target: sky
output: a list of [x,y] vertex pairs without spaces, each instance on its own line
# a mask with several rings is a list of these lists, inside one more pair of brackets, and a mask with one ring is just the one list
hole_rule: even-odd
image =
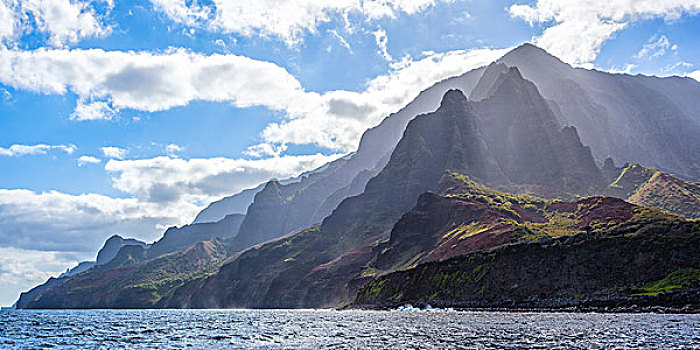
[[447,0],[46,0],[0,0],[0,305],[11,305],[21,293],[83,260],[92,260],[106,238],[114,234],[153,241],[169,226],[191,223],[197,212],[215,200],[270,179],[295,176],[355,150],[362,132],[412,100],[420,91],[441,80],[487,64],[522,43],[531,42],[575,66],[618,73],[689,76],[700,81],[700,0],[546,0],[524,1]]

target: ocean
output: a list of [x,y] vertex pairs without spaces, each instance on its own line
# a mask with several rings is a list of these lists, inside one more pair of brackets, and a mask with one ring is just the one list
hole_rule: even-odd
[[501,312],[425,312],[304,310],[2,310],[0,314],[0,349],[300,349],[700,349],[700,315],[654,314],[509,313]]

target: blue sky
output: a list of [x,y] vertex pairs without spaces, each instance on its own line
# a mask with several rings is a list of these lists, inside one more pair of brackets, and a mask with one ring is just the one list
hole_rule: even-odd
[[123,1],[100,0],[0,0],[0,251],[0,294],[0,305],[12,304],[18,293],[83,260],[93,258],[104,239],[115,233],[147,240],[155,240],[166,226],[187,224],[209,202],[272,178],[290,177],[354,150],[362,132],[411,100],[419,91],[442,79],[482,66],[524,42],[533,42],[572,65],[633,74],[688,75],[700,80],[700,1],[581,1],[359,0],[287,0],[271,5],[272,1],[180,0]]

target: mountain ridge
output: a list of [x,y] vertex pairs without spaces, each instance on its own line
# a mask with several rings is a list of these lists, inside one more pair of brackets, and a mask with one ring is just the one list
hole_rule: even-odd
[[[533,67],[510,65],[519,56],[542,57],[540,49],[524,46],[511,52],[496,63],[438,83],[420,95],[418,99],[364,134],[358,152],[330,163],[290,184],[270,181],[258,192],[241,223],[241,231],[226,240],[226,253],[215,263],[220,269],[185,281],[166,291],[158,291],[159,299],[150,301],[150,307],[308,307],[331,306],[354,298],[353,292],[375,277],[378,271],[433,261],[390,259],[386,256],[373,262],[378,251],[387,247],[397,223],[414,210],[430,207],[429,203],[447,203],[438,198],[445,190],[445,174],[461,173],[485,185],[514,192],[573,199],[572,203],[579,203],[577,196],[603,193],[611,179],[619,176],[612,159],[600,170],[593,157],[614,142],[601,133],[600,143],[586,146],[592,130],[614,131],[613,122],[640,116],[640,128],[646,130],[655,124],[649,115],[632,108],[623,118],[611,112],[617,105],[592,103],[590,90],[598,80],[585,76],[585,84],[563,79],[574,70],[573,78],[590,73],[573,69],[559,60],[545,76],[531,75],[541,83],[531,82],[521,70],[532,73]],[[455,232],[449,239],[464,238],[456,242],[455,251],[436,250],[431,256],[444,258],[456,253],[469,254],[469,249],[485,249],[531,235],[541,237],[542,227],[536,225],[524,231],[508,225],[498,227],[508,230],[482,241],[477,228],[465,223],[458,236]],[[192,250],[212,253],[212,249],[198,243],[199,237],[185,237],[185,243],[166,249],[160,255],[137,246],[123,248],[110,268],[121,269],[136,266],[151,268],[162,261]],[[502,202],[494,207],[473,203],[488,217],[517,221],[525,214],[530,222],[544,219],[506,199],[507,195],[489,192],[475,197],[490,203],[500,197]],[[641,184],[625,199],[639,192],[640,201],[652,202],[653,194],[661,189],[686,188],[681,179],[653,176],[639,182],[650,186],[640,193]],[[632,88],[644,85],[638,94],[619,95],[630,101],[664,84],[647,80],[630,84]],[[560,83],[566,93],[579,92],[571,102],[563,103],[560,95],[552,94],[552,82]],[[546,228],[571,232],[567,219],[558,217],[556,224],[541,222]],[[676,118],[672,125],[682,125],[685,121],[680,108],[669,108],[664,118]],[[617,200],[601,199],[590,203],[614,208],[632,208]],[[440,101],[435,111],[414,115],[408,113],[430,107],[441,90]],[[204,226],[196,224],[173,230],[162,238],[162,246],[173,234]],[[46,288],[59,292],[61,285],[78,277],[47,282]],[[662,97],[650,100],[668,103],[684,100]],[[625,78],[615,77],[614,89],[628,82]],[[80,278],[96,273],[107,273],[110,269],[81,273]],[[26,295],[34,300],[43,289],[39,288]],[[42,306],[50,305],[51,293],[45,293]],[[468,87],[462,92],[444,88],[459,85]],[[587,206],[585,211],[595,215],[596,206]],[[661,157],[665,151],[649,152],[654,157]],[[644,146],[659,148],[653,139]],[[464,97],[465,93],[476,96],[470,102]],[[685,150],[682,157],[692,156],[692,151]],[[580,137],[577,124],[586,130]]]

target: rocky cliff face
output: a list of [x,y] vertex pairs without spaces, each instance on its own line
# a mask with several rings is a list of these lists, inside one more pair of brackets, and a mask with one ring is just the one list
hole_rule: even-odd
[[574,202],[565,202],[510,195],[492,190],[457,175],[448,175],[443,190],[447,195],[424,194],[414,209],[403,216],[393,229],[389,241],[376,247],[377,257],[370,265],[378,277],[359,290],[355,301],[357,305],[386,308],[408,303],[427,303],[434,306],[526,308],[607,307],[665,306],[679,309],[690,306],[696,310],[700,307],[697,296],[700,291],[700,269],[693,246],[700,240],[700,227],[698,223],[608,197],[592,197]]
[[604,197],[591,197],[573,202],[563,202],[509,194],[490,189],[458,174],[447,174],[442,178],[441,195],[426,193],[421,196],[415,208],[405,214],[394,226],[388,241],[379,245],[376,258],[370,265],[378,275],[411,268],[423,263],[439,261],[498,246],[526,241],[536,241],[564,236],[572,236],[586,232],[606,232],[621,225],[646,225],[650,222],[675,222],[681,218],[633,205],[616,198]]
[[[368,281],[389,272],[442,263],[476,251],[525,242],[549,243],[553,237],[599,232],[598,239],[627,219],[639,228],[685,230],[687,223],[669,223],[675,219],[640,221],[640,210],[619,200],[603,199],[558,204],[540,199],[523,199],[477,187],[445,183],[445,174],[460,173],[489,186],[548,197],[570,197],[598,193],[621,172],[610,160],[601,172],[592,159],[610,156],[619,161],[636,160],[691,177],[698,172],[697,125],[700,121],[692,94],[700,85],[686,80],[622,76],[574,69],[534,47],[526,45],[503,57],[498,63],[441,82],[420,94],[415,101],[364,134],[357,152],[300,177],[297,182],[269,182],[257,193],[245,216],[229,216],[218,223],[200,223],[170,230],[150,248],[133,245],[124,246],[105,266],[67,278],[55,279],[23,296],[19,307],[81,307],[76,298],[87,290],[92,307],[126,307],[131,299],[134,307],[307,307],[330,306],[355,298],[353,292]],[[684,195],[682,202],[696,197],[692,184],[671,177],[650,175],[627,190],[626,178],[616,182],[629,199],[661,207],[678,193]],[[632,230],[633,237],[615,235],[616,249],[646,241],[624,241],[647,233]],[[227,237],[224,250],[196,243],[214,237]],[[626,258],[637,259],[652,253],[640,250]],[[88,281],[93,281],[105,291],[89,289]],[[592,249],[603,249],[600,241],[590,242]],[[471,94],[471,102],[453,87]],[[663,243],[675,247],[672,239]],[[677,211],[686,207],[672,206]]]
[[596,236],[586,232],[571,237],[501,246],[492,250],[476,252],[444,261],[427,263],[406,271],[394,273],[371,282],[358,292],[356,303],[382,307],[421,302],[439,306],[523,308],[554,308],[577,307],[634,307],[647,304],[678,308],[690,307],[697,310],[700,273],[695,247],[700,241],[700,228],[696,222],[668,222],[661,225],[635,230],[610,231]]
[[[361,273],[372,254],[367,253],[402,214],[414,206],[417,199],[423,192],[439,188],[441,177],[448,171],[465,173],[483,182],[496,183],[524,182],[537,177],[540,168],[531,168],[522,172],[522,176],[511,179],[505,174],[501,165],[492,155],[499,152],[490,150],[479,129],[481,117],[488,121],[490,109],[482,106],[480,117],[461,92],[455,90],[446,93],[440,106],[435,112],[419,116],[411,121],[383,170],[368,182],[362,194],[345,199],[319,227],[245,252],[222,267],[219,273],[195,285],[184,286],[167,306],[180,307],[312,307],[333,305],[347,296],[349,285]],[[574,144],[583,149],[579,142],[564,142],[567,136],[566,131],[559,131],[548,108],[536,91],[526,86],[527,82],[514,70],[509,70],[494,95],[486,100],[508,103],[510,98],[518,98],[518,102],[529,101],[528,106],[536,105],[524,114],[519,109],[499,110],[503,117],[516,123],[521,115],[529,117],[535,133],[551,132],[553,136],[540,134],[540,139],[555,140],[558,152],[574,152],[569,146]],[[549,159],[544,163],[563,168],[547,155],[553,148],[520,143],[512,147],[534,147],[531,159]],[[541,180],[556,184],[565,182],[566,172],[549,174]],[[547,113],[552,124],[542,128],[547,116],[538,117],[538,113]],[[539,139],[535,134],[528,138],[516,138],[514,142]],[[284,192],[275,188],[276,198],[284,198]],[[597,170],[589,155],[589,160],[594,174]],[[500,137],[507,133],[493,132]],[[594,179],[584,183],[592,184]]]
[[118,235],[113,235],[105,241],[103,246],[98,253],[95,261],[86,261],[82,262],[77,266],[60,275],[59,278],[68,277],[87,271],[92,268],[97,266],[101,266],[106,264],[116,257],[120,249],[126,246],[137,246],[145,248],[149,246],[144,242],[130,238],[126,239]]
[[589,149],[581,143],[575,128],[571,127],[561,128],[548,104],[540,94],[536,86],[522,77],[518,69],[514,67],[508,68],[502,64],[491,64],[475,89],[476,93],[484,91],[479,102],[474,103],[474,108],[478,117],[479,127],[490,153],[510,182],[518,184],[531,184],[547,186],[578,194],[592,194],[604,186],[605,180],[597,167]]
[[198,243],[181,252],[161,257],[147,262],[124,263],[121,259],[126,259],[139,254],[145,254],[145,250],[139,246],[127,246],[121,250],[118,256],[106,264],[107,268],[100,268],[65,279],[54,279],[41,286],[22,294],[18,303],[21,308],[153,308],[157,302],[171,293],[178,287],[189,281],[203,278],[217,269],[228,254],[226,241],[213,240]]
[[170,306],[204,307],[295,307],[333,305],[341,295],[312,296],[312,285],[323,291],[330,290],[347,279],[348,275],[342,276],[342,280],[308,281],[306,277],[315,274],[314,270],[355,249],[388,229],[401,214],[412,207],[420,193],[437,186],[444,169],[451,168],[471,172],[482,178],[500,178],[493,161],[488,159],[485,147],[476,129],[475,118],[462,93],[456,90],[446,94],[438,111],[420,116],[411,121],[387,165],[380,174],[370,180],[361,195],[348,198],[318,227],[244,253],[223,267],[220,272],[190,290],[191,294],[183,292]]
[[401,138],[409,122],[417,115],[434,111],[439,106],[445,91],[456,88],[468,93],[474,87],[482,73],[483,69],[476,69],[460,76],[451,78],[438,83],[422,92],[413,101],[396,113],[390,115],[375,127],[369,129],[363,134],[357,152],[328,164],[322,170],[301,178],[298,182],[287,184],[266,185],[264,189],[271,193],[260,193],[260,198],[256,197],[247,212],[247,216],[241,228],[242,248],[284,235],[290,232],[319,223],[333,211],[344,199],[361,194],[368,181],[382,170],[387,163],[392,152]]
[[113,259],[117,254],[122,247],[129,245],[144,247],[148,246],[146,243],[135,239],[125,239],[118,235],[114,235],[108,239],[105,243],[103,247],[98,253],[96,260],[96,265],[102,265],[107,263]]
[[636,162],[648,167],[653,167],[694,180],[700,179],[698,156],[700,152],[700,141],[696,136],[700,131],[700,110],[696,96],[700,95],[700,83],[688,78],[662,78],[605,73],[593,70],[575,69],[536,47],[526,44],[510,52],[497,61],[508,66],[517,67],[525,78],[533,82],[545,98],[557,105],[559,112],[556,116],[562,125],[572,125],[576,127],[584,144],[591,146],[594,157],[601,160],[610,156],[617,162]]

